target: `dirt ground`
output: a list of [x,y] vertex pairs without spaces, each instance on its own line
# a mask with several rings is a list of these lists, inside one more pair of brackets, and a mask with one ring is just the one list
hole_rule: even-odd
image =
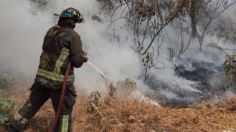
[[[92,113],[87,113],[87,94],[82,94],[79,90],[78,94],[78,98],[73,112],[73,132],[134,132],[236,132],[236,97],[230,97],[226,98],[215,104],[199,104],[191,106],[178,108],[174,108],[162,107],[155,106],[146,102],[141,102],[134,99],[126,98],[120,99],[116,99],[105,97],[101,102],[98,108],[100,113],[96,112]],[[49,100],[40,110],[34,118],[30,122],[26,132],[46,132],[54,115],[51,105],[51,103]],[[13,99],[22,104],[27,97],[29,92],[25,90],[21,90],[8,93],[10,92],[1,92],[2,96],[8,97]],[[4,129],[0,127],[0,131],[4,131]]]

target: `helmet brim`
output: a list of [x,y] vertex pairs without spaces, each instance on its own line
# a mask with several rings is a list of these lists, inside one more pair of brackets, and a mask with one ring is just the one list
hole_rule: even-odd
[[[84,22],[84,18],[82,16],[81,20],[76,21],[76,23],[83,23]],[[54,16],[59,17],[63,17],[63,16],[57,13],[54,13]]]

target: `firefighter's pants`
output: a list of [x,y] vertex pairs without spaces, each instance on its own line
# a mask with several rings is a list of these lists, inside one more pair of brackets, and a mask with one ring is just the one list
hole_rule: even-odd
[[[22,108],[18,111],[19,116],[26,120],[30,120],[36,113],[45,102],[50,98],[52,102],[53,108],[56,113],[59,101],[59,100],[61,93],[61,89],[57,89],[49,88],[40,84],[36,82],[32,85],[31,90],[30,96],[29,98],[25,103]],[[75,104],[76,98],[76,93],[75,89],[73,85],[68,85],[66,89],[61,111],[60,118],[57,123],[56,130],[54,131],[59,132],[67,132],[71,131],[71,116],[74,104]]]

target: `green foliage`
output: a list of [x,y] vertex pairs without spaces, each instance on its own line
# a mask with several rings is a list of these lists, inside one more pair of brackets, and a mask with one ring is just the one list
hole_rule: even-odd
[[101,97],[101,93],[97,91],[93,92],[92,92],[89,97],[88,103],[87,112],[90,113],[97,109],[98,105],[99,105],[99,101]]
[[232,80],[236,80],[236,62],[235,64],[236,60],[236,55],[228,55],[224,63],[224,67],[225,73],[228,78],[228,79]]
[[132,91],[133,91],[137,88],[136,83],[135,81],[129,78],[124,79],[126,80],[121,80],[116,83],[116,84],[115,86],[112,82],[109,89],[109,94],[111,97],[115,96],[122,97],[126,97],[130,95]]
[[9,120],[11,114],[15,107],[15,103],[16,105],[15,101],[10,100],[5,98],[0,98],[0,125],[4,124],[5,122]]

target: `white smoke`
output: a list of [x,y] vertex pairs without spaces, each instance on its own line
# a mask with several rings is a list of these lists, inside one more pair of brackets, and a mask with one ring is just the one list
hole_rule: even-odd
[[[0,57],[1,67],[7,67],[7,68],[22,72],[33,80],[36,72],[39,61],[39,57],[41,52],[41,47],[43,42],[43,38],[46,32],[50,27],[55,25],[55,18],[53,17],[53,13],[59,13],[66,8],[73,7],[79,9],[85,18],[86,23],[77,25],[76,30],[80,35],[83,43],[83,47],[88,53],[89,59],[105,72],[114,82],[128,77],[129,78],[137,79],[141,72],[138,55],[130,48],[128,43],[121,46],[113,42],[109,41],[108,33],[105,24],[101,24],[95,21],[91,20],[91,16],[95,15],[99,12],[95,0],[91,1],[84,0],[76,1],[51,1],[45,10],[40,10],[34,5],[28,1],[8,0],[2,0],[0,3],[0,18],[1,16],[0,27],[1,48]],[[94,89],[100,90],[105,87],[104,84],[104,80],[101,79],[99,74],[91,67],[87,64],[84,64],[83,67],[75,71],[76,75],[76,85],[83,89],[95,90]]]
[[47,21],[40,21],[45,18],[49,21],[49,17],[36,16],[31,13],[31,7],[28,2],[24,1],[12,0],[0,0],[0,19],[1,17],[0,26],[0,38],[1,42],[0,49],[0,61],[1,67],[4,67],[25,73],[31,77],[33,77],[36,71],[37,67],[43,39],[42,39],[49,25]]

